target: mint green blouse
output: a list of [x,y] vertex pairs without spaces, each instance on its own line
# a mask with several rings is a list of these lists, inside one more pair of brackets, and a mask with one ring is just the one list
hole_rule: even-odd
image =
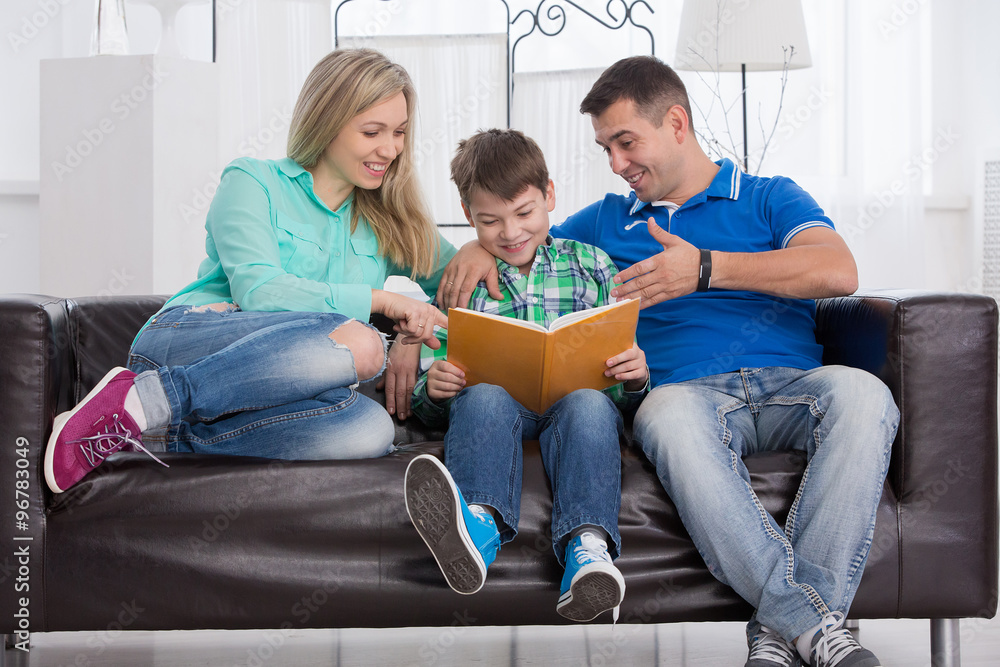
[[[334,212],[314,194],[312,175],[292,159],[264,160],[243,157],[235,160],[225,169],[206,219],[206,258],[199,267],[198,278],[172,297],[164,307],[230,302],[247,311],[292,311],[335,312],[367,322],[371,311],[371,289],[382,289],[388,275],[409,275],[409,267],[397,267],[380,253],[377,240],[366,220],[360,218],[353,234],[349,231],[353,194]],[[427,294],[434,295],[445,265],[457,251],[439,235],[440,253],[434,274],[415,280]]]

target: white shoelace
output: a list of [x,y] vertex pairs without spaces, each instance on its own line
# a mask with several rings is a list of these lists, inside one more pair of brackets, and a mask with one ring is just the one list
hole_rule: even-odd
[[[607,550],[607,542],[591,532],[587,531],[580,534],[580,544],[573,549],[572,557],[580,566],[584,565],[588,563],[601,561],[609,563],[613,562],[610,555]],[[613,626],[616,624],[620,614],[620,604],[612,609]]]
[[748,658],[752,659],[769,660],[781,665],[790,665],[794,663],[796,657],[796,653],[792,646],[779,635],[765,626],[762,626],[751,647]]
[[104,432],[83,438],[79,443],[81,450],[91,467],[95,467],[109,456],[119,451],[127,444],[151,457],[162,466],[170,467],[142,445],[140,440],[122,423],[118,414],[113,414],[111,422],[105,428]]
[[598,561],[612,562],[611,558],[607,551],[607,543],[592,532],[583,532],[580,536],[581,540],[580,545],[575,548],[573,552],[573,558],[581,565]]
[[844,622],[844,614],[838,611],[830,613],[823,617],[822,626],[818,632],[819,636],[815,641],[810,651],[811,663],[814,667],[832,667],[838,664],[841,660],[861,647],[848,630],[842,627]]

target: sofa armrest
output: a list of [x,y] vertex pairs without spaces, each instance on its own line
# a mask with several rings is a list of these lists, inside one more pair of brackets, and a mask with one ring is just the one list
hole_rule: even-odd
[[23,630],[20,614],[27,604],[30,630],[44,631],[42,556],[45,548],[45,510],[48,494],[44,479],[43,459],[45,447],[55,415],[74,406],[112,366],[126,364],[129,346],[137,330],[166,300],[160,296],[125,296],[85,298],[72,300],[36,295],[7,295],[0,297],[0,467],[0,492],[10,505],[0,524],[0,538],[15,547],[0,559],[0,576],[6,584],[0,587],[0,610],[3,620],[0,632]]
[[68,315],[62,300],[41,296],[12,295],[0,297],[0,493],[6,505],[0,519],[0,539],[8,546],[0,560],[0,633],[44,630],[43,557],[45,546],[45,522],[46,492],[42,462],[45,443],[55,414],[69,405],[72,345],[68,336]]
[[891,390],[900,411],[900,424],[892,454],[888,481],[895,498],[900,567],[900,608],[934,607],[938,617],[947,617],[948,600],[927,600],[927,579],[950,580],[929,588],[952,590],[956,608],[968,608],[970,599],[978,599],[982,616],[993,616],[997,603],[998,569],[997,334],[998,312],[996,302],[990,297],[968,294],[936,294],[907,291],[884,291],[818,301],[817,308],[817,339],[824,347],[824,363],[859,367],[880,377]]

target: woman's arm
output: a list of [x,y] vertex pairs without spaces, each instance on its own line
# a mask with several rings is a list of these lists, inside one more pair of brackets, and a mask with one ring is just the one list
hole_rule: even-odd
[[436,300],[444,310],[454,307],[467,307],[473,291],[480,281],[485,281],[490,296],[500,301],[504,297],[500,290],[495,258],[476,241],[470,241],[460,248],[445,268],[437,291]]

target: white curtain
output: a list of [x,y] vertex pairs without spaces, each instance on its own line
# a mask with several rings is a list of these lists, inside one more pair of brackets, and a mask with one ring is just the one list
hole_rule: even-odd
[[[930,51],[929,34],[925,29],[930,12],[918,12],[899,22],[893,0],[843,0],[826,4],[805,3],[810,39],[816,44],[822,58],[813,57],[812,82],[799,87],[799,104],[789,107],[789,113],[799,113],[802,138],[810,137],[821,167],[802,182],[824,206],[855,255],[862,287],[925,287],[924,198],[928,173],[937,157],[928,152],[937,140],[925,124],[930,112],[926,99],[929,71],[923,58]],[[792,175],[810,163],[806,145],[789,151],[787,169],[777,160],[774,166]],[[813,91],[813,101],[823,99],[814,123],[803,110],[803,92]]]
[[333,48],[330,4],[328,0],[255,0],[251,2],[227,2],[217,4],[217,60],[220,70],[220,159],[223,166],[239,155],[273,159],[285,157],[289,122],[300,88],[314,65]]
[[827,205],[858,262],[862,286],[925,288],[926,251],[924,233],[924,197],[930,171],[939,156],[953,145],[954,139],[924,123],[931,112],[928,102],[929,64],[924,58],[930,52],[929,31],[923,30],[931,12],[919,12],[898,26],[886,20],[897,12],[894,0],[846,0],[845,75],[851,94],[845,97],[846,116],[841,136],[846,150],[846,178],[820,194],[828,197]]
[[[926,176],[939,155],[953,143],[945,128],[929,129],[927,53],[930,47],[927,26],[931,12],[922,10],[899,18],[895,0],[832,0],[823,3],[803,2],[813,67],[790,72],[780,113],[777,103],[781,95],[780,72],[747,73],[748,129],[752,169],[765,137],[775,129],[760,171],[762,175],[782,174],[793,178],[819,201],[855,254],[862,288],[925,287],[924,201]],[[728,126],[740,142],[739,74],[721,74],[724,101],[733,101]],[[706,84],[697,73],[681,72],[694,102],[706,108],[711,104]],[[718,104],[708,121],[721,141],[728,140]],[[697,109],[694,113],[696,124],[704,122]]]
[[480,129],[507,126],[505,35],[495,35],[343,37],[340,41],[340,47],[374,47],[407,69],[419,96],[414,139],[419,176],[433,217],[439,225],[460,225],[442,229],[442,234],[457,246],[476,236],[462,215],[457,189],[450,180],[450,163],[458,142]]
[[576,211],[601,198],[608,192],[627,194],[628,188],[624,181],[610,170],[606,156],[596,143],[590,117],[579,113],[580,103],[603,69],[580,69],[554,72],[529,72],[515,74],[511,126],[522,131],[537,142],[543,151],[550,175],[555,184],[556,208],[550,216],[551,224],[557,224]]

